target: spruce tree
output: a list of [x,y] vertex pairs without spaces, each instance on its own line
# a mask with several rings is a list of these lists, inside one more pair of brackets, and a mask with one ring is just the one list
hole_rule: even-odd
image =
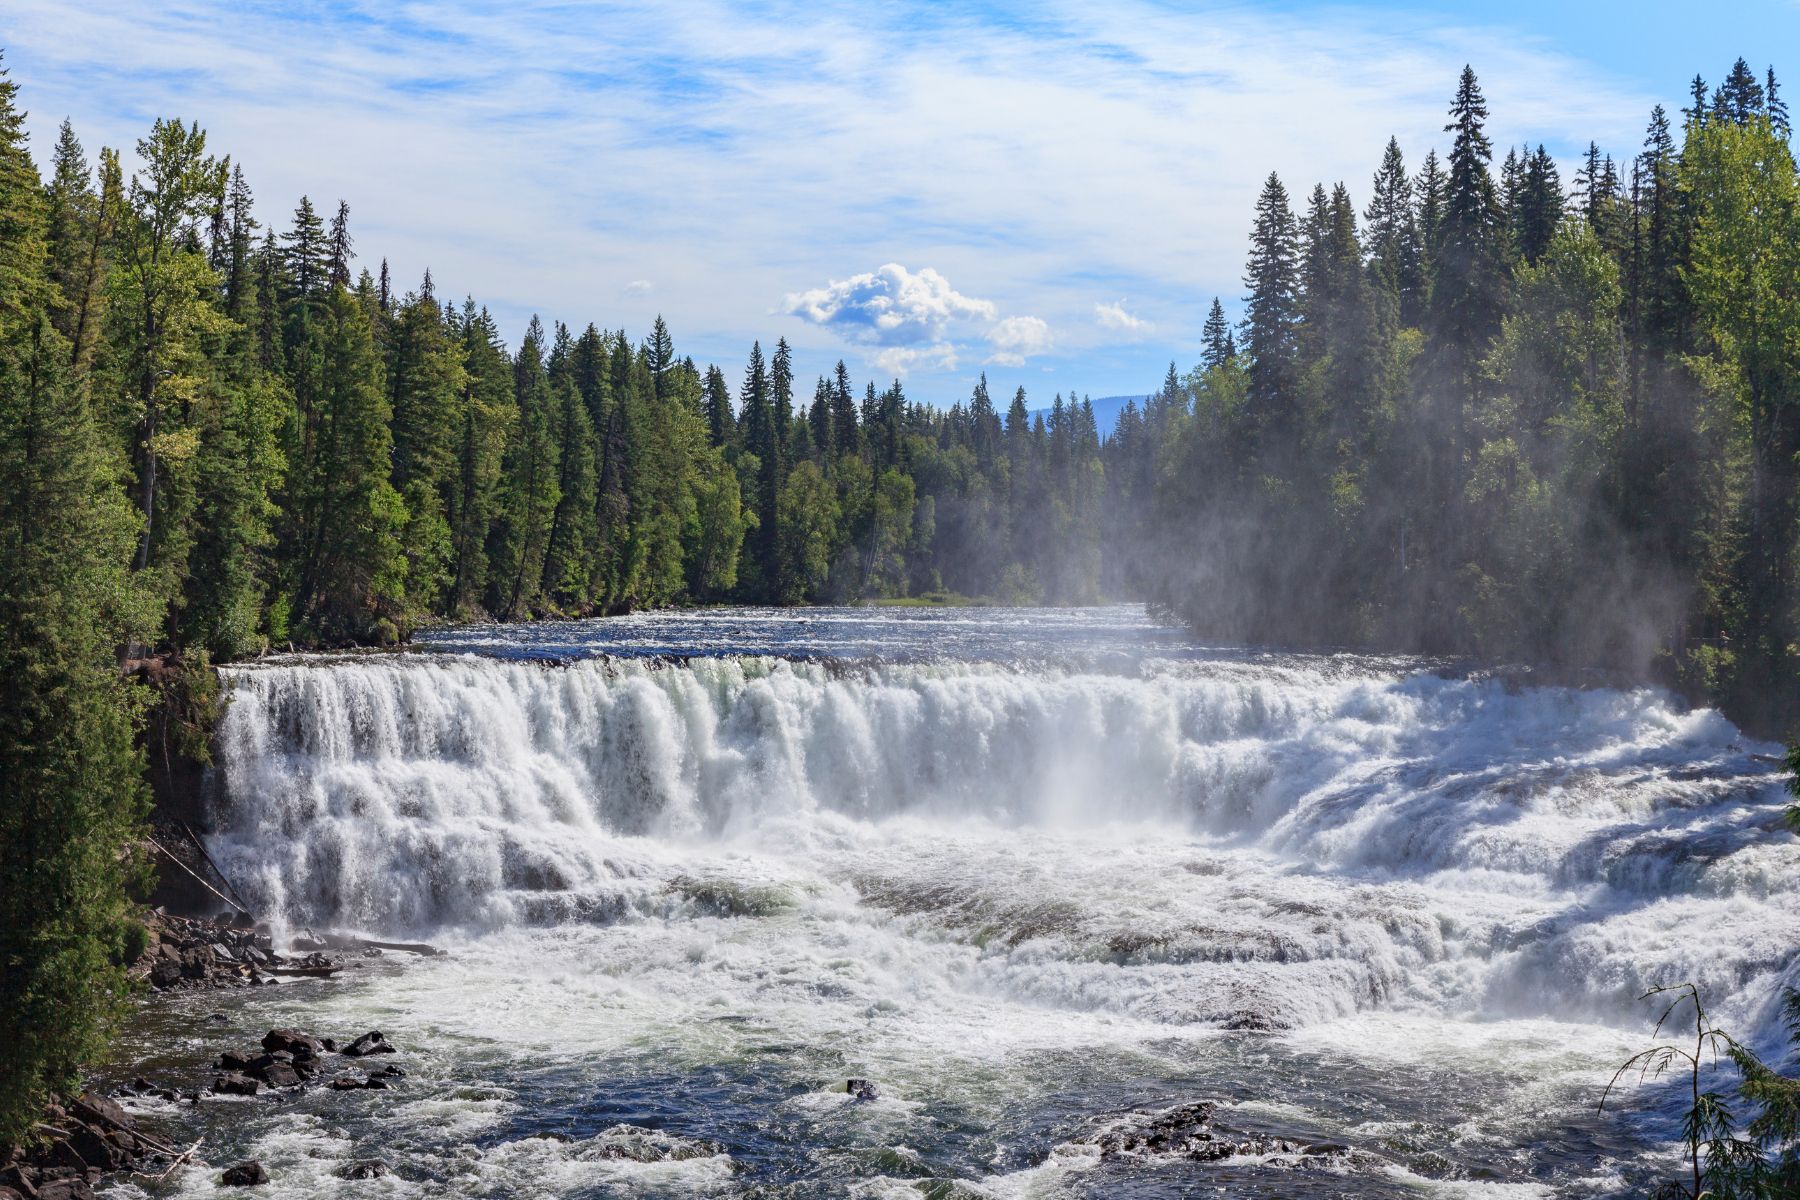
[[1401,323],[1417,327],[1423,312],[1423,282],[1421,276],[1421,249],[1413,186],[1407,176],[1404,158],[1397,139],[1390,137],[1381,165],[1374,176],[1370,203],[1365,211],[1366,239],[1370,254],[1370,270],[1380,285],[1394,297]]
[[538,602],[549,535],[560,498],[558,449],[553,426],[555,403],[544,362],[544,336],[540,321],[534,315],[514,362],[514,417],[502,464],[501,512],[489,541],[493,575],[489,583],[490,611],[509,619],[528,617]]
[[1215,296],[1202,330],[1202,365],[1211,370],[1224,366],[1233,357],[1234,349],[1231,343],[1231,331],[1219,298]]
[[833,416],[833,443],[840,455],[853,455],[859,452],[860,444],[856,406],[845,363],[840,358],[834,367],[832,404]]
[[1298,229],[1283,184],[1273,173],[1264,184],[1257,206],[1245,279],[1246,288],[1243,348],[1249,356],[1249,416],[1259,444],[1267,454],[1281,457],[1291,450],[1297,431],[1294,391],[1299,303]]
[[821,461],[828,463],[835,458],[831,401],[832,396],[831,385],[821,375],[816,381],[814,398],[806,417],[806,432],[814,454]]
[[728,384],[722,371],[715,365],[708,365],[703,389],[702,412],[707,424],[709,443],[716,447],[724,447],[733,440],[736,422],[731,403]]
[[349,231],[349,205],[341,199],[330,227],[328,258],[327,281],[331,286],[345,288],[350,286],[350,268],[353,240]]

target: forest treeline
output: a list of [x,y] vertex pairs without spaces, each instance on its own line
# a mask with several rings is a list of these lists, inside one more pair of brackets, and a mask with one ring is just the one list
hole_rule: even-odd
[[15,83],[0,73],[0,777],[1,1140],[28,1125],[46,1088],[68,1085],[118,1009],[133,860],[118,853],[143,813],[140,690],[121,668],[151,653],[222,662],[269,646],[400,640],[422,620],[600,614],[671,603],[852,601],[941,590],[1014,602],[1147,598],[1221,640],[1390,648],[1656,672],[1767,731],[1795,712],[1795,530],[1800,487],[1800,190],[1777,81],[1739,62],[1716,89],[1697,78],[1681,113],[1652,112],[1644,145],[1618,160],[1592,147],[1569,182],[1542,145],[1494,156],[1476,75],[1465,70],[1450,109],[1448,148],[1411,169],[1391,141],[1360,207],[1343,183],[1295,198],[1271,175],[1257,202],[1241,323],[1212,301],[1200,362],[1127,409],[1104,439],[1088,402],[1059,396],[1035,416],[1023,390],[932,406],[833,366],[806,382],[782,338],[730,370],[682,356],[660,318],[647,335],[532,320],[514,348],[479,303],[443,297],[429,274],[407,289],[358,251],[348,205],[299,204],[279,223],[258,212],[248,180],[192,123],[156,121],[127,162],[111,148],[90,156],[66,122],[41,174],[27,144]]
[[1682,113],[1651,112],[1643,145],[1621,162],[1592,146],[1567,184],[1544,146],[1511,148],[1496,165],[1477,76],[1465,68],[1449,111],[1447,154],[1428,153],[1414,172],[1390,140],[1360,212],[1345,185],[1317,186],[1296,202],[1272,174],[1256,203],[1243,321],[1234,333],[1214,304],[1203,362],[1125,418],[1105,448],[1109,545],[1125,547],[1127,591],[1155,598],[1207,634],[1240,642],[1360,646],[1655,673],[1766,734],[1784,734],[1796,711],[1794,580],[1800,444],[1800,200],[1787,111],[1772,70],[1759,77],[1740,59],[1717,88],[1696,77]]

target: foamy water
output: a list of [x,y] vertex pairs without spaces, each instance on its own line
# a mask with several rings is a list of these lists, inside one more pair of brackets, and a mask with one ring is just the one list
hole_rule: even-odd
[[[463,653],[293,660],[232,670],[212,852],[241,891],[282,925],[432,937],[454,953],[351,985],[283,989],[232,1020],[381,1027],[421,1060],[402,1093],[360,1115],[315,1096],[239,1135],[267,1154],[277,1190],[300,1195],[377,1138],[408,1147],[393,1194],[1106,1195],[1607,1195],[1632,1185],[1669,1129],[1653,1093],[1615,1117],[1592,1111],[1610,1068],[1644,1040],[1647,986],[1693,980],[1716,1001],[1723,1024],[1767,1041],[1778,986],[1797,981],[1800,848],[1784,828],[1772,748],[1659,692],[1523,688],[1395,660],[1218,652],[1181,644],[1130,611],[918,615],[817,614],[809,625],[758,613],[571,626],[448,634]],[[1111,1114],[1216,1099],[1232,1129],[1351,1144],[1372,1157],[1326,1171],[1261,1161],[1103,1163],[1084,1139]],[[688,1138],[653,1163],[618,1156],[605,1138]],[[849,1076],[876,1080],[882,1100],[853,1105],[840,1089]]]

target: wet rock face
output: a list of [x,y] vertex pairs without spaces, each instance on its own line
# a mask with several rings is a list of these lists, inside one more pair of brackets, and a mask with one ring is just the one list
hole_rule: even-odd
[[21,1148],[0,1147],[0,1200],[22,1197],[28,1200],[93,1200],[93,1185],[111,1172],[129,1169],[148,1170],[153,1158],[169,1158],[172,1152],[157,1140],[139,1132],[131,1116],[115,1102],[91,1092],[72,1100],[48,1105],[41,1126],[52,1133],[46,1140]]
[[256,925],[242,914],[228,914],[211,921],[190,919],[155,911],[145,918],[146,948],[129,970],[159,991],[231,988],[273,984],[277,974],[330,976],[340,965],[325,955],[311,952],[303,957],[285,957],[274,952],[268,928]]

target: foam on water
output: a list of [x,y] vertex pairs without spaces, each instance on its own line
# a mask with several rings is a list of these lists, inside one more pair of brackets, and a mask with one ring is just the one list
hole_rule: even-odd
[[[415,1037],[440,1048],[444,1080],[589,1067],[660,1097],[721,1076],[770,1107],[736,1125],[723,1099],[691,1130],[721,1143],[737,1172],[692,1188],[799,1177],[777,1150],[751,1151],[761,1120],[821,1144],[823,1195],[954,1178],[994,1195],[1081,1194],[1118,1187],[1108,1167],[1053,1150],[1085,1114],[1194,1086],[1286,1110],[1304,1132],[1394,1148],[1393,1194],[1605,1195],[1622,1134],[1595,1126],[1547,1178],[1533,1144],[1574,1121],[1642,1031],[1638,994],[1653,983],[1693,979],[1735,1028],[1773,1032],[1771,1004],[1800,944],[1800,848],[1776,820],[1784,801],[1770,753],[1711,711],[1687,711],[1662,692],[1521,688],[1390,661],[1169,651],[1099,664],[1100,638],[1069,666],[992,662],[821,663],[726,655],[675,663],[587,658],[562,665],[435,653],[233,668],[212,851],[242,892],[287,924],[433,936],[456,952],[383,983]],[[472,1121],[517,1133],[523,1100],[460,1101],[450,1090],[415,1102],[447,1104]],[[610,1188],[567,1146],[540,1186],[562,1194]],[[880,1080],[884,1102],[852,1107],[823,1089],[851,1074]],[[1437,1105],[1387,1087],[1396,1071],[1434,1079]],[[575,1126],[588,1139],[619,1121],[611,1111]],[[1489,1183],[1460,1178],[1473,1161],[1492,1165]],[[1365,1112],[1337,1111],[1332,1097],[1349,1092]],[[1235,1029],[1287,1031],[1246,1043]]]

